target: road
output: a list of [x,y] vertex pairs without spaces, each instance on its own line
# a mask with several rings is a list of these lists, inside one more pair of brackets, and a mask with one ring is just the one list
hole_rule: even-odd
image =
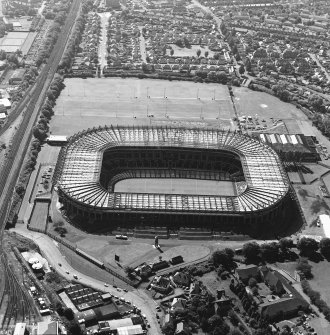
[[107,64],[107,58],[106,60],[107,52],[107,38],[108,20],[111,15],[110,11],[105,13],[98,13],[101,19],[101,33],[99,47],[98,52],[99,62],[101,70],[101,74],[103,74],[103,69]]
[[327,79],[330,83],[330,76],[326,69],[325,69],[319,61],[318,57],[314,54],[311,53],[309,54],[312,59],[314,60],[324,73],[327,78]]
[[[103,282],[100,281],[79,272],[70,265],[62,254],[57,246],[57,243],[46,235],[40,233],[29,231],[24,226],[17,226],[17,228],[10,230],[34,241],[38,245],[44,256],[55,270],[62,276],[69,280],[73,280],[73,274],[78,276],[78,281],[82,284],[103,292],[107,292],[130,301],[139,308],[140,308],[143,314],[145,314],[150,325],[150,334],[155,335],[162,334],[156,318],[156,302],[151,298],[142,290],[138,289],[133,292],[129,292],[125,293],[124,291],[119,292],[109,284],[109,287],[105,287]],[[61,266],[58,265],[60,262]]]

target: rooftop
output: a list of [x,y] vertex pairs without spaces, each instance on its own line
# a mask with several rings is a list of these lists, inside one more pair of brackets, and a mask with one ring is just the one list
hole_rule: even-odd
[[[124,208],[128,210],[139,210],[144,209],[164,211],[164,210],[210,212],[251,212],[266,208],[277,203],[287,194],[289,187],[289,182],[279,158],[274,150],[265,144],[242,134],[212,129],[196,129],[161,127],[111,127],[97,128],[79,133],[70,138],[68,144],[61,152],[57,167],[57,185],[66,195],[75,201],[98,208],[110,210],[116,210]],[[247,186],[246,190],[237,196],[212,196],[167,194],[119,193],[109,191],[102,187],[99,181],[102,165],[103,153],[111,148],[126,147],[139,147],[149,147],[196,148],[204,150],[209,149],[227,151],[237,154],[240,158]]]

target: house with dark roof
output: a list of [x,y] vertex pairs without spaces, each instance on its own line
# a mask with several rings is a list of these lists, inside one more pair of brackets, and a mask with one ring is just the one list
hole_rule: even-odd
[[169,278],[162,276],[157,276],[159,277],[155,277],[151,284],[151,287],[157,292],[164,294],[168,294],[172,289],[171,285],[171,281]]
[[186,306],[187,300],[183,298],[174,298],[171,305],[171,311],[173,312],[180,311],[184,311]]
[[281,320],[285,318],[291,318],[297,315],[298,311],[304,311],[309,308],[309,304],[300,294],[289,282],[285,277],[275,270],[273,271],[269,270],[268,272],[263,271],[264,275],[264,279],[268,286],[276,291],[278,291],[277,296],[270,296],[265,299],[258,307],[259,312],[263,317],[267,317],[271,320]]
[[247,283],[250,278],[255,278],[256,280],[259,276],[259,270],[258,266],[254,265],[247,265],[247,266],[239,268],[236,269],[236,272],[239,278],[242,282]]
[[273,292],[277,294],[278,295],[285,293],[285,290],[283,285],[281,281],[274,273],[274,272],[269,270],[266,274],[264,278],[264,281],[268,286],[271,290]]
[[179,271],[178,270],[171,278],[175,285],[182,286],[189,286],[190,282],[190,276],[183,272]]
[[285,298],[281,298],[270,301],[265,302],[259,305],[258,308],[259,313],[264,317],[268,317],[271,320],[281,320],[291,318],[296,316],[299,310],[304,310],[309,306],[305,300],[294,297],[287,297]]

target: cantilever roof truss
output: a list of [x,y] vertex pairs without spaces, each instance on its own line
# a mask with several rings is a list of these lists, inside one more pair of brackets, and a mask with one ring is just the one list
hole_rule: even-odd
[[[207,129],[163,127],[131,127],[109,126],[111,127],[96,128],[79,133],[70,138],[68,145],[63,148],[57,167],[57,186],[71,199],[99,209],[112,210],[152,211],[161,212],[182,212],[186,211],[211,213],[228,212],[236,213],[243,212],[251,212],[266,209],[281,200],[288,193],[289,185],[287,176],[275,151],[265,144],[240,133],[211,129]],[[238,195],[233,196],[190,195],[168,194],[126,193],[110,192],[101,186],[99,180],[102,164],[103,153],[107,148],[133,146],[173,147],[227,150],[239,155],[245,177],[244,185],[237,185]]]

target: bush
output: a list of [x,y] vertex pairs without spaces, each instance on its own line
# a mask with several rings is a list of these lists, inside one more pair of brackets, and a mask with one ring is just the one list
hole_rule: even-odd
[[67,232],[67,229],[63,227],[56,227],[54,230],[57,232],[63,237],[63,234],[64,236]]
[[309,279],[313,278],[312,272],[311,271],[312,267],[308,262],[306,259],[302,258],[298,261],[296,269],[304,279]]

